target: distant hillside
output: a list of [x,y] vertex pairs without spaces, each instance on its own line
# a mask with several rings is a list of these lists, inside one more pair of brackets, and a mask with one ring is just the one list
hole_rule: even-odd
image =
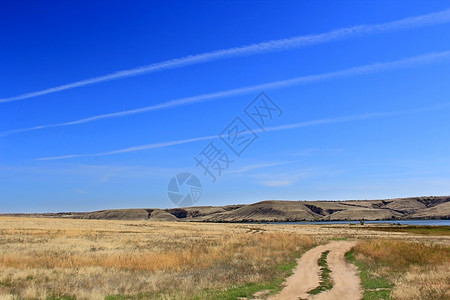
[[61,218],[92,219],[125,220],[174,221],[226,222],[269,222],[347,220],[390,220],[413,219],[450,219],[450,196],[443,197],[420,197],[378,200],[319,201],[279,201],[275,200],[258,202],[253,204],[221,206],[205,206],[165,209],[119,209],[80,213],[74,212],[34,214],[7,214],[18,216],[50,217]]

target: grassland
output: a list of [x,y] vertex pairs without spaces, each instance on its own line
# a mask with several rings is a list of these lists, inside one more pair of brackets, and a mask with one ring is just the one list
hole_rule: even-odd
[[450,236],[450,226],[413,226],[372,226],[365,229],[377,231],[394,232],[398,232],[413,233],[422,235],[445,236]]
[[359,269],[364,291],[364,299],[370,300],[375,299],[450,299],[450,248],[439,244],[420,242],[411,242],[395,240],[388,240],[383,239],[362,242],[346,255],[348,260],[356,264]]
[[[295,265],[295,259],[310,248],[333,239],[349,239],[361,241],[352,253],[356,262],[367,265],[367,274],[377,274],[388,279],[390,294],[398,299],[406,299],[402,293],[413,291],[414,281],[425,273],[431,276],[425,282],[429,289],[439,295],[443,280],[447,280],[450,271],[448,261],[450,237],[401,232],[371,231],[369,226],[338,225],[334,226],[312,225],[219,224],[172,222],[126,221],[0,217],[0,299],[205,299],[235,299],[249,297],[260,290],[270,290],[271,294],[281,289],[283,281]],[[393,262],[401,262],[390,269],[389,253]],[[413,247],[402,245],[406,241],[415,243]],[[415,260],[406,260],[405,252]],[[428,256],[423,253],[433,253]]]
[[0,297],[16,299],[42,299],[64,297],[73,297],[89,299],[123,299],[129,297],[137,298],[190,299],[208,299],[226,298],[230,295],[252,293],[261,288],[275,288],[281,284],[299,254],[316,244],[310,236],[297,233],[272,231],[250,226],[165,223],[153,223],[140,221],[68,220],[21,218],[0,218]]

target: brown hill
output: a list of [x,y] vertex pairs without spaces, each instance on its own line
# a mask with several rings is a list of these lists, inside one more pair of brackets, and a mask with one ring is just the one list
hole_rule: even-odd
[[[104,210],[86,213],[79,213],[74,215],[74,218],[91,219],[97,219],[120,220],[140,220],[149,218],[149,212],[144,209],[115,209],[113,210]],[[66,216],[70,218],[70,215]]]
[[178,218],[172,214],[169,213],[163,210],[157,209],[156,209],[152,211],[149,217],[149,220],[152,221],[178,221]]
[[212,206],[205,206],[165,209],[124,209],[106,210],[82,213],[57,213],[35,214],[8,214],[19,216],[50,217],[92,219],[140,220],[163,221],[189,221],[212,222],[277,222],[296,221],[363,220],[439,219],[450,219],[450,196],[443,197],[422,197],[376,200],[321,201],[281,201],[273,200],[244,205]]

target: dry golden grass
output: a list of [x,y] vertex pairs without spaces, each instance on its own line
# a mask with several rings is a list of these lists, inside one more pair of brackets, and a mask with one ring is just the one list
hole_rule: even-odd
[[450,262],[450,248],[438,244],[422,243],[413,243],[396,240],[376,240],[358,244],[355,248],[355,252],[372,258],[376,263],[388,265],[391,270],[396,271],[400,271],[411,265],[438,265],[446,262]]
[[290,262],[300,253],[315,244],[311,237],[293,232],[280,231],[273,227],[262,228],[255,225],[222,224],[160,223],[152,223],[144,221],[67,220],[20,218],[0,218],[0,297],[16,299],[44,299],[61,296],[74,296],[78,299],[103,299],[109,295],[132,295],[144,294],[146,298],[188,299],[202,294],[204,290],[225,288],[235,285],[268,280],[277,275],[276,266]]
[[420,299],[450,299],[450,263],[446,263],[442,265],[424,267],[416,266],[411,267],[406,273],[395,281],[396,286],[393,291],[393,298],[401,300]]
[[357,259],[364,262],[369,268],[372,274],[395,284],[392,293],[393,299],[450,299],[450,247],[434,243],[426,242],[410,242],[395,240],[373,240],[360,243],[353,249]]
[[[436,237],[396,232],[368,231],[367,227],[344,225],[267,225],[245,224],[221,224],[168,222],[89,220],[0,217],[0,299],[50,299],[62,296],[73,296],[77,299],[102,299],[110,295],[122,295],[145,299],[211,299],[209,291],[226,290],[231,287],[252,283],[269,281],[282,274],[278,266],[293,262],[294,258],[317,243],[325,242],[333,238],[345,238],[361,240],[374,239],[358,246],[359,256],[379,262],[381,267],[376,271],[391,276],[387,268],[381,262],[385,261],[389,264],[406,264],[412,268],[402,269],[395,291],[397,299],[406,299],[404,295],[414,295],[414,278],[424,272],[431,273],[429,286],[436,291],[449,279],[441,274],[448,274],[448,269],[433,273],[433,268],[416,269],[410,260],[441,268],[447,266],[443,264],[442,255],[448,256],[449,236]],[[402,244],[404,239],[417,241],[419,252],[412,251],[408,245]],[[394,241],[379,241],[380,238],[388,238]],[[423,253],[428,249],[436,249],[428,253]]]

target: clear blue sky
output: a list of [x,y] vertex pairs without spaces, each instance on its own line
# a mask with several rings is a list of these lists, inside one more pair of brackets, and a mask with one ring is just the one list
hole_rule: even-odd
[[[1,1],[0,10],[0,212],[86,211],[105,208],[174,207],[167,195],[168,181],[179,172],[192,172],[203,184],[203,195],[196,205],[217,205],[253,202],[270,199],[303,200],[330,199],[367,199],[450,194],[450,83],[450,11],[450,2],[444,1]],[[263,90],[285,113],[268,121],[268,128],[308,122],[294,128],[256,132],[259,137],[238,158],[219,138],[213,141],[234,161],[214,184],[195,164],[194,158],[212,141],[207,139],[189,142],[185,140],[218,135],[237,115],[254,130],[258,127],[244,114],[244,108]],[[217,93],[223,91],[233,91],[222,97],[203,96],[204,100],[131,114],[123,113],[113,117],[46,128],[33,128],[39,126],[64,123],[107,114],[133,110],[187,97]],[[275,49],[251,50],[245,55],[232,52],[231,48],[315,34],[325,34],[323,39],[315,37],[301,47],[294,43]],[[48,89],[130,69],[131,75],[85,85],[77,84],[57,91]],[[419,19],[401,24],[355,28],[333,36],[334,30],[362,25],[376,25],[435,13],[424,22]],[[171,67],[164,66],[150,72],[139,73],[135,68],[182,58]],[[242,92],[242,88],[303,77],[317,75],[316,80],[299,79],[297,83],[266,85]],[[226,50],[215,58],[196,63],[189,55],[200,55],[217,50]],[[133,148],[119,153],[109,152],[146,145],[148,149]],[[364,69],[351,69],[369,65]]]

